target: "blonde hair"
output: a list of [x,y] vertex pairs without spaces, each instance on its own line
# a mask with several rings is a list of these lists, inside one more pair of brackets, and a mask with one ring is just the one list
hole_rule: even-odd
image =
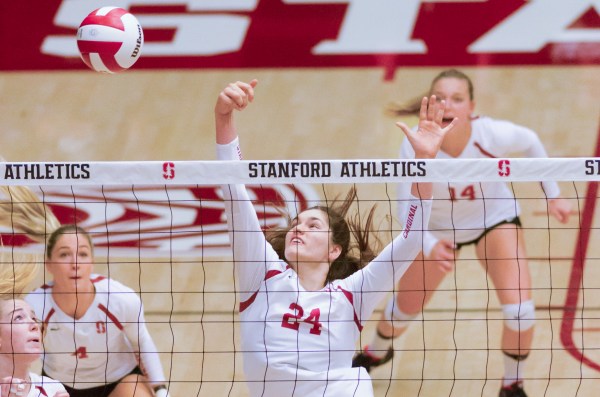
[[59,221],[53,213],[45,204],[41,202],[37,195],[26,186],[1,186],[0,190],[7,197],[8,201],[0,202],[0,224],[8,227],[14,230],[20,230],[37,242],[45,244],[48,236],[61,226]]
[[41,257],[37,256],[5,251],[3,246],[0,254],[0,300],[20,299],[27,292],[26,290],[31,283],[36,277],[41,267]]
[[[29,237],[38,242],[45,244],[47,236],[60,227],[60,223],[52,211],[26,186],[0,186],[0,191],[5,195],[5,200],[0,202],[0,225],[26,233]],[[0,300],[18,299],[22,296],[29,285],[36,277],[40,269],[42,260],[41,255],[36,255],[7,251],[4,246],[0,246]]]

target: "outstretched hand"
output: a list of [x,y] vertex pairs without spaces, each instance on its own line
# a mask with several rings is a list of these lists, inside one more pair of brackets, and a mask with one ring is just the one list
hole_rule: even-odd
[[396,124],[404,133],[411,144],[415,152],[415,158],[435,158],[441,146],[443,140],[447,132],[451,130],[457,123],[457,118],[453,119],[452,122],[443,128],[441,127],[445,108],[445,100],[438,101],[434,94],[430,98],[424,97],[421,102],[418,127],[416,131],[411,130],[404,122],[397,122]]
[[218,97],[215,107],[215,112],[217,115],[224,116],[230,115],[235,109],[240,111],[246,108],[249,103],[253,101],[254,97],[254,88],[258,85],[258,80],[254,79],[248,83],[238,81],[230,84],[222,90]]

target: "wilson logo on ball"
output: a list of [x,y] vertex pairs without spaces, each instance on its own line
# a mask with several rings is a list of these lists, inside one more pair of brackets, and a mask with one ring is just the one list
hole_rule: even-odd
[[82,59],[87,66],[98,72],[114,73],[129,69],[139,58],[143,44],[143,30],[136,17],[124,9],[116,7],[102,7],[90,13],[81,23],[77,33],[77,44]]

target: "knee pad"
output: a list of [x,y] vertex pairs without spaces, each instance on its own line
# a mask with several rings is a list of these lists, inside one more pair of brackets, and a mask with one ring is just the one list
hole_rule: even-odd
[[384,310],[384,316],[387,321],[393,323],[394,327],[400,328],[404,328],[409,326],[413,320],[415,320],[418,316],[418,314],[413,315],[402,312],[398,306],[398,304],[396,301],[396,295],[389,299],[387,304]]
[[519,332],[527,331],[533,327],[535,322],[535,307],[532,300],[528,300],[520,303],[503,305],[502,308],[504,316],[504,324],[511,330]]

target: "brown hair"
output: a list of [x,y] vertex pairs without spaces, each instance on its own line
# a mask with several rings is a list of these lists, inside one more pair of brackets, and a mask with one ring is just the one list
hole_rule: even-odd
[[55,230],[51,233],[47,240],[46,247],[46,258],[50,258],[53,250],[59,238],[63,235],[68,234],[72,234],[81,235],[85,237],[88,242],[93,253],[94,246],[90,234],[86,230],[81,227],[74,224],[68,224],[61,226]]
[[[375,258],[380,242],[375,235],[376,250],[372,248],[369,240],[372,228],[375,205],[370,209],[363,226],[360,221],[360,215],[357,213],[348,218],[347,215],[350,208],[357,196],[356,189],[352,188],[341,202],[337,198],[333,200],[331,205],[323,206],[317,206],[310,208],[323,211],[327,216],[333,243],[341,246],[341,252],[337,259],[332,262],[325,282],[326,284],[334,280],[346,278],[366,265]],[[291,219],[288,215],[288,226],[267,231],[267,239],[282,260],[286,260],[285,255],[285,237],[291,226]]]
[[424,96],[429,96],[433,90],[433,88],[438,81],[444,78],[454,78],[466,81],[468,86],[469,97],[471,101],[474,99],[474,87],[471,79],[464,73],[456,69],[448,69],[441,72],[432,80],[429,91],[428,93],[404,103],[391,103],[386,108],[386,113],[391,116],[405,116],[418,115],[420,110],[421,101]]

